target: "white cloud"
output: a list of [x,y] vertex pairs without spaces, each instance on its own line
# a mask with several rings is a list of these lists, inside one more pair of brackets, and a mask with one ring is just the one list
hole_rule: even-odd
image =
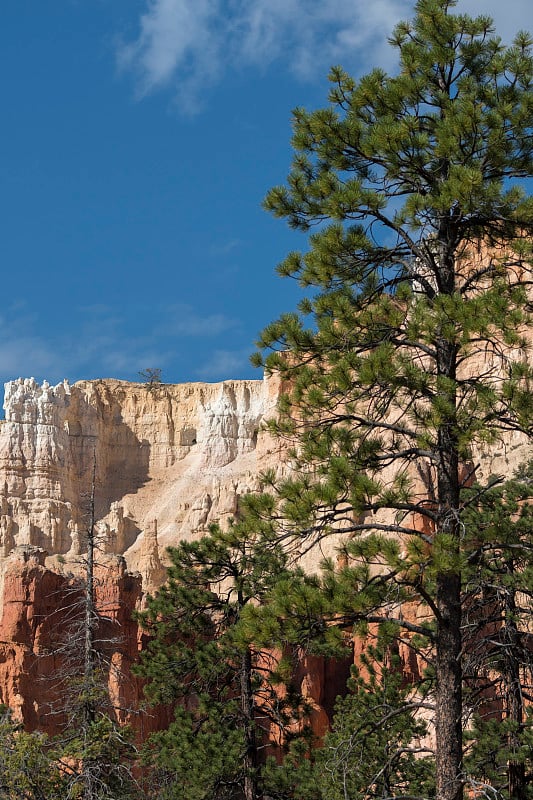
[[[146,10],[139,20],[139,33],[136,39],[120,48],[118,56],[120,65],[136,72],[141,95],[172,83],[182,109],[189,112],[197,109],[201,92],[221,78],[224,71],[254,67],[264,69],[275,61],[284,62],[287,68],[302,79],[324,74],[332,64],[341,63],[352,72],[365,71],[376,64],[390,69],[395,62],[395,54],[386,40],[396,22],[413,16],[414,3],[407,0],[374,0],[370,3],[359,0],[146,0]],[[498,31],[505,40],[510,40],[517,29],[531,26],[530,0],[461,0],[455,11],[473,14],[487,14],[494,17]]]
[[302,79],[324,74],[333,63],[343,62],[349,67],[360,61],[365,52],[376,54],[376,47],[386,49],[385,39],[395,21],[405,15],[410,7],[408,0],[376,0],[371,4],[363,4],[362,0],[147,0],[146,12],[140,17],[138,38],[120,47],[118,57],[120,67],[133,70],[137,74],[139,92],[143,94],[170,84],[174,85],[179,102],[189,110],[194,110],[201,88],[214,84],[225,70],[253,67],[264,69],[278,59]]
[[148,0],[147,11],[140,17],[140,33],[136,40],[120,47],[118,54],[119,68],[135,70],[138,77],[138,91],[141,96],[164,85],[179,75],[179,86],[176,91],[180,101],[190,111],[195,111],[196,95],[202,83],[211,83],[215,80],[219,62],[218,49],[221,43],[221,37],[217,36],[212,27],[216,15],[218,0]]

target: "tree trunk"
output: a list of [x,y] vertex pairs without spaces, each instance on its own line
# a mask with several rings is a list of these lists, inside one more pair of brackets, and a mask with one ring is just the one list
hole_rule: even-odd
[[460,576],[455,574],[442,574],[437,576],[437,602],[439,613],[436,647],[436,764],[437,800],[461,800],[463,795],[462,768],[462,677],[460,660],[461,650],[461,629]]
[[[94,453],[93,470],[90,499],[89,516],[87,528],[87,549],[85,603],[84,679],[83,720],[84,753],[89,752],[89,739],[90,729],[96,719],[95,678],[96,667],[95,636],[94,564],[95,538],[95,498],[96,476],[96,453]],[[95,800],[96,792],[93,770],[93,762],[91,758],[83,758],[81,767],[84,790],[83,796],[84,800]]]
[[95,667],[95,633],[94,629],[95,621],[94,576],[95,522],[95,500],[96,460],[93,466],[93,474],[90,499],[89,518],[87,529],[87,552],[85,598],[85,615],[84,672],[86,697],[84,711],[85,724],[89,725],[95,720],[95,713],[93,695],[93,690]]
[[[511,800],[525,800],[527,788],[525,764],[513,758],[513,753],[517,753],[520,748],[520,735],[524,717],[523,697],[520,676],[520,633],[517,626],[516,619],[517,614],[515,590],[512,584],[506,594],[505,603],[505,623],[502,630],[502,635],[504,646],[504,674],[505,700],[507,716],[517,727],[508,733],[508,744],[510,755],[508,766],[508,784],[509,796]],[[512,575],[515,570],[512,561],[506,563],[507,574]]]
[[240,682],[241,686],[241,707],[244,719],[245,751],[243,762],[244,774],[244,792],[245,800],[258,800],[257,775],[257,747],[255,729],[254,700],[252,685],[252,656],[248,647],[242,657]]
[[[459,507],[460,503],[459,464],[456,415],[456,391],[455,387],[457,356],[457,346],[443,337],[439,339],[437,347],[437,375],[445,380],[439,390],[446,407],[444,418],[438,429],[438,461],[437,474],[438,496],[438,524],[436,533],[447,537],[448,556],[450,564],[437,565],[436,590],[437,620],[436,643],[436,713],[435,722],[436,744],[436,800],[462,800],[463,794],[462,761],[462,678],[461,655],[462,645],[461,616],[461,578],[459,561],[460,537]],[[452,270],[448,270],[445,283],[446,294],[453,292]]]

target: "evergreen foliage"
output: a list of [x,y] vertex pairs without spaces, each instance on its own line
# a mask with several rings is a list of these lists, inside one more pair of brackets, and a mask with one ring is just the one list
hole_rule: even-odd
[[[285,314],[263,332],[255,362],[280,375],[287,389],[270,430],[294,442],[294,474],[280,483],[267,473],[264,494],[249,499],[243,520],[172,549],[169,578],[139,617],[150,639],[139,668],[150,703],[176,706],[171,726],[151,737],[143,753],[154,783],[148,794],[163,800],[360,800],[374,797],[461,800],[465,790],[481,796],[527,800],[533,791],[531,692],[532,505],[530,468],[510,482],[497,475],[485,485],[474,485],[479,451],[490,452],[503,435],[531,435],[533,369],[530,364],[533,201],[526,190],[533,173],[533,40],[523,31],[508,48],[495,36],[490,18],[453,14],[455,0],[418,0],[414,20],[398,24],[390,40],[399,57],[399,72],[391,76],[378,68],[356,81],[339,67],[332,69],[329,106],[312,112],[294,111],[294,161],[287,183],[270,191],[265,207],[309,236],[309,251],[290,254],[278,269],[308,291],[297,312]],[[37,734],[24,734],[5,713],[0,720],[0,798],[125,798],[134,795],[127,764],[132,749],[103,703],[94,594],[94,475],[83,610],[76,681],[70,683],[69,735],[51,743]],[[311,751],[306,736],[296,736],[283,766],[264,763],[262,751],[272,730],[305,732],[305,703],[290,687],[292,656],[301,647],[326,655],[341,652],[347,628],[370,642],[320,750]],[[289,567],[292,546],[300,553],[331,536],[344,538],[342,564],[325,561],[320,576]],[[397,654],[409,650],[420,667],[412,685],[397,671]],[[419,711],[430,716],[436,738],[434,771]],[[267,649],[278,644],[287,656],[278,662]],[[159,384],[158,370],[147,370],[150,385]],[[420,613],[412,619],[404,610],[416,606]]]
[[532,465],[528,464],[503,485],[481,493],[476,485],[468,493],[468,503],[464,516],[467,562],[464,572],[463,606],[464,676],[466,684],[465,709],[473,718],[469,736],[471,743],[465,763],[467,771],[479,785],[489,784],[504,797],[525,799],[533,796],[533,721],[530,708],[533,697],[533,643],[530,626],[533,609],[533,496]]
[[377,673],[376,666],[381,661],[374,647],[369,649],[368,658],[363,659],[363,668],[369,672],[366,678],[359,669],[348,685],[349,693],[337,703],[332,731],[326,735],[323,747],[317,757],[317,780],[323,800],[342,800],[346,797],[356,800],[390,797],[428,798],[434,793],[433,774],[434,765],[431,751],[422,739],[427,730],[425,724],[415,717],[423,704],[414,692],[412,685],[402,685],[402,677],[394,658],[381,665],[385,668]]
[[45,736],[39,733],[27,733],[12,720],[11,713],[7,707],[3,706],[0,709],[0,799],[5,800],[62,800],[68,796],[68,783],[66,773],[62,771],[57,760],[58,756]]
[[306,710],[300,698],[290,692],[290,666],[254,645],[240,625],[243,610],[250,604],[260,604],[275,582],[286,570],[286,556],[280,546],[262,534],[249,533],[243,525],[231,525],[225,532],[216,526],[197,542],[181,542],[178,547],[169,549],[172,564],[167,581],[149,601],[139,618],[150,638],[138,671],[147,681],[146,692],[151,703],[176,703],[175,717],[168,729],[152,735],[145,749],[146,763],[157,767],[153,778],[157,797],[190,800],[254,800],[261,796],[261,752],[271,731],[284,731],[288,725],[301,722]]
[[[128,764],[131,754],[126,734],[119,736],[116,727],[108,717],[101,715],[87,732],[79,725],[67,742],[63,736],[50,739],[39,731],[28,733],[18,724],[13,721],[9,709],[2,707],[0,713],[0,800],[101,800],[132,800],[137,797]],[[90,762],[90,781],[86,780],[89,770],[86,762]]]
[[[271,190],[265,207],[310,236],[308,253],[291,253],[279,267],[280,275],[294,277],[309,293],[297,312],[285,314],[263,332],[256,362],[279,374],[289,388],[271,430],[295,442],[295,475],[278,485],[269,474],[264,478],[277,500],[275,515],[283,520],[278,534],[304,548],[333,533],[347,536],[346,553],[359,563],[311,582],[300,575],[292,613],[289,595],[279,590],[274,600],[288,609],[282,621],[275,611],[266,612],[267,625],[285,627],[307,591],[333,615],[332,599],[347,598],[338,612],[360,624],[395,619],[402,642],[425,654],[434,683],[436,750],[436,795],[439,800],[460,800],[468,778],[463,767],[463,592],[475,558],[462,545],[478,449],[490,450],[502,435],[531,432],[533,372],[528,360],[531,325],[530,301],[533,204],[524,179],[533,176],[533,62],[531,37],[522,31],[508,48],[495,36],[490,18],[453,14],[454,0],[418,0],[414,21],[398,24],[389,42],[399,52],[400,72],[391,76],[377,68],[356,82],[340,68],[332,69],[329,107],[312,112],[294,111],[294,162],[286,185]],[[427,618],[415,625],[402,617],[402,603],[425,603]]]
[[269,794],[277,800],[362,800],[399,797],[426,798],[434,795],[433,770],[433,753],[425,742],[427,731],[424,721],[418,716],[424,704],[416,686],[404,682],[397,659],[381,643],[377,646],[370,645],[362,657],[359,667],[353,667],[346,695],[337,699],[332,729],[327,733],[318,749],[306,753],[301,740],[296,742],[282,765],[269,764],[271,773]]

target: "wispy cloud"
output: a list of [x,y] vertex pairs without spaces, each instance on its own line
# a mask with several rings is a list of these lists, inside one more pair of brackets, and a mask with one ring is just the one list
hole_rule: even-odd
[[28,377],[37,375],[56,374],[61,362],[61,356],[47,343],[36,336],[29,336],[24,338],[16,339],[9,338],[4,340],[0,352],[0,375],[12,378],[19,377]]
[[408,0],[377,0],[363,6],[361,0],[147,0],[146,11],[140,18],[138,38],[120,46],[118,53],[119,67],[135,71],[138,81],[138,90],[141,95],[172,84],[182,108],[193,112],[197,104],[200,89],[215,83],[229,70],[250,67],[265,69],[274,61],[279,61],[300,78],[305,79],[323,73],[334,63],[347,62],[349,66],[360,60],[363,53],[383,44],[394,21],[404,15],[410,7]]
[[160,335],[179,337],[214,337],[238,327],[240,322],[222,313],[206,314],[198,313],[192,306],[185,304],[174,304],[165,308],[162,314],[162,320],[155,332]]
[[482,15],[492,17],[494,21],[497,33],[507,44],[511,42],[517,32],[524,29],[533,30],[533,20],[531,12],[531,0],[508,0],[504,2],[500,0],[460,0],[456,9],[456,13],[467,13],[473,16]]
[[238,238],[233,238],[225,241],[214,242],[208,249],[208,254],[213,257],[217,257],[226,256],[238,249],[243,245],[243,240]]
[[2,343],[0,350],[0,377],[4,380],[8,378],[38,376],[49,374],[55,374],[61,367],[61,355],[51,342],[47,341],[45,336],[40,331],[37,317],[28,311],[24,303],[17,303],[4,308],[0,321],[0,339]]
[[196,371],[196,376],[204,380],[230,379],[234,377],[240,377],[249,366],[250,348],[242,350],[215,350],[207,361],[202,364]]
[[148,329],[140,335],[132,336],[127,324],[127,320],[122,318],[114,310],[96,306],[84,308],[85,314],[80,311],[80,322],[76,337],[71,341],[62,341],[63,359],[67,369],[74,368],[79,372],[92,375],[96,371],[99,377],[115,377],[119,375],[131,375],[135,377],[140,370],[149,366],[164,367],[169,359],[168,343],[161,341]]
[[138,94],[142,96],[170,82],[179,74],[179,86],[175,90],[180,102],[186,111],[192,112],[196,110],[198,92],[202,85],[214,83],[219,71],[219,47],[224,37],[215,33],[213,23],[216,18],[217,0],[147,0],[147,9],[140,19],[140,31],[137,39],[119,47],[118,54],[119,68],[135,70],[138,78]]
[[101,377],[110,377],[122,374],[134,374],[147,365],[164,366],[170,358],[167,344],[162,344],[151,332],[137,338],[127,334],[124,323],[112,309],[97,305],[78,309],[68,335],[57,332],[53,336],[38,315],[29,312],[24,305],[5,308],[0,319],[0,382],[20,377],[34,377],[39,380],[46,379],[54,384],[66,377],[72,380],[97,374]]
[[[263,70],[276,60],[301,79],[324,74],[332,64],[341,63],[352,72],[365,71],[377,64],[391,69],[396,57],[386,41],[396,21],[412,17],[414,3],[409,0],[375,0],[371,4],[358,0],[146,0],[146,9],[140,18],[138,38],[122,44],[118,52],[119,66],[136,72],[140,96],[171,84],[183,111],[193,112],[198,108],[201,94],[231,70],[254,67]],[[458,4],[457,12],[492,14],[503,37],[509,39],[530,17],[530,0],[510,0],[503,5],[500,0],[464,0]]]
[[[239,336],[240,322],[221,313],[204,313],[187,304],[174,304],[163,307],[142,328],[131,321],[142,317],[142,309],[129,308],[127,314],[102,304],[95,304],[73,310],[73,315],[67,331],[51,333],[38,315],[29,312],[25,306],[5,307],[0,314],[0,383],[22,376],[56,383],[66,377],[71,380],[94,377],[123,377],[135,380],[140,370],[150,367],[162,368],[165,376],[177,370],[185,370],[199,378],[210,380],[242,376],[249,368],[249,347],[241,351],[212,350],[213,345],[219,345],[228,331]],[[181,353],[196,353],[192,367],[188,358],[182,358]]]

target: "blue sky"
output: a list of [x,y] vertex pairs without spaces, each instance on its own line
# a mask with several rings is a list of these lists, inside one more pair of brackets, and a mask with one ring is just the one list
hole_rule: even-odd
[[[318,107],[326,103],[328,66],[338,62],[357,75],[378,64],[394,69],[393,52],[385,41],[396,20],[412,17],[412,3],[399,0],[149,0],[3,0],[0,29],[1,89],[3,118],[0,154],[0,203],[2,270],[2,302],[0,308],[0,381],[28,375],[53,382],[103,377],[136,380],[141,369],[159,367],[166,382],[261,377],[248,361],[257,333],[281,312],[295,307],[298,289],[275,275],[274,268],[290,249],[305,248],[305,239],[262,211],[261,202],[269,187],[284,181],[290,164],[290,112],[294,106]],[[520,28],[533,28],[530,0],[462,0],[458,10],[493,15],[500,34],[508,39]]]

